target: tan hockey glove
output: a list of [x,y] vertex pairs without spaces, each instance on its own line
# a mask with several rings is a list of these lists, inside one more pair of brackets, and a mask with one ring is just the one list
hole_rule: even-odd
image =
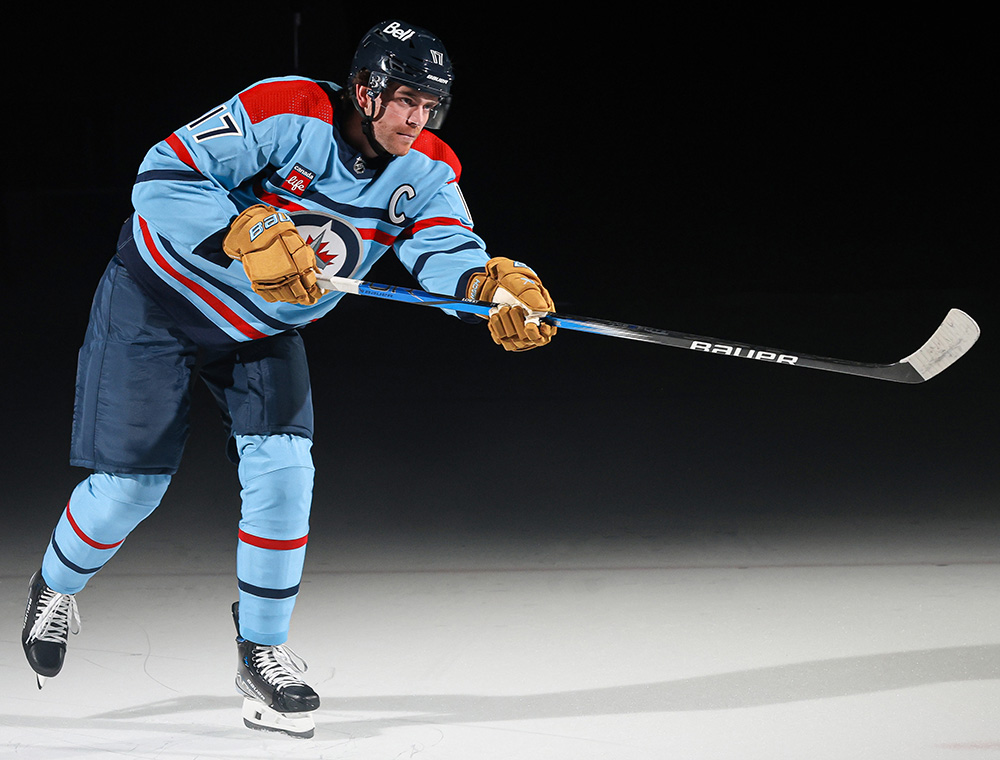
[[223,249],[228,256],[241,262],[254,291],[270,302],[278,301],[306,305],[315,304],[323,294],[316,281],[317,265],[314,251],[305,243],[287,214],[270,206],[256,205],[241,212],[232,223],[223,243]]
[[484,272],[474,273],[467,288],[467,297],[480,301],[500,304],[489,316],[489,328],[494,341],[508,351],[523,351],[547,344],[558,330],[555,326],[540,322],[531,312],[555,312],[555,307],[551,297],[535,273],[524,265],[501,256],[488,260]]

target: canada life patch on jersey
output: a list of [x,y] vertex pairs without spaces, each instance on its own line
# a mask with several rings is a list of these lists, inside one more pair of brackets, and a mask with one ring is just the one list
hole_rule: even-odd
[[297,162],[282,185],[282,188],[300,197],[302,196],[308,187],[315,178],[315,173],[310,171]]
[[363,241],[359,232],[353,225],[340,218],[326,213],[313,211],[296,211],[289,214],[299,233],[324,264],[326,269],[332,267],[331,271],[335,276],[350,277],[355,274],[361,261],[363,248]]

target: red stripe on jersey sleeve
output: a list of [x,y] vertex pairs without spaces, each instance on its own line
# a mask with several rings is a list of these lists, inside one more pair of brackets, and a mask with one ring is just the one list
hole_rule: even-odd
[[291,80],[264,83],[256,85],[240,94],[239,98],[252,122],[255,124],[275,115],[290,114],[305,116],[319,119],[332,125],[334,109],[327,94],[317,83],[306,80]]
[[196,171],[200,172],[193,158],[180,139],[174,132],[164,140],[181,161],[192,169]]
[[463,224],[457,219],[444,217],[434,217],[420,220],[414,223],[407,231],[408,235],[412,235],[423,230],[436,227],[453,226],[458,226],[472,231],[472,228]]
[[377,229],[363,228],[357,228],[361,237],[366,240],[371,240],[386,246],[392,246],[397,239],[395,235]]

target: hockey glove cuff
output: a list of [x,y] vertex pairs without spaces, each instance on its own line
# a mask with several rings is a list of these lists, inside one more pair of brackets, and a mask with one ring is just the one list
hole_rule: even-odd
[[285,302],[306,305],[315,304],[323,294],[316,281],[317,263],[314,251],[305,243],[287,214],[270,206],[256,205],[241,212],[232,223],[223,243],[223,249],[228,256],[241,262],[254,291],[270,302]]
[[489,328],[494,341],[508,351],[523,351],[547,344],[558,330],[555,326],[540,322],[540,312],[554,312],[555,308],[552,299],[536,274],[529,267],[501,256],[488,260],[484,272],[475,273],[470,279],[467,290],[467,297],[481,301],[499,304],[489,314]]

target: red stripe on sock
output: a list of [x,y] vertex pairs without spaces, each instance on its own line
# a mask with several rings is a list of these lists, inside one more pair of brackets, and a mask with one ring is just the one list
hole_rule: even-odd
[[66,509],[66,514],[68,521],[80,539],[94,548],[101,550],[111,549],[117,547],[123,543],[124,539],[112,544],[104,544],[97,542],[88,536],[78,525],[71,514],[69,506],[69,502],[67,502]]
[[239,532],[239,540],[250,545],[260,548],[279,550],[291,550],[299,548],[306,545],[308,540],[308,534],[297,539],[283,540],[269,539],[256,536],[241,530]]

